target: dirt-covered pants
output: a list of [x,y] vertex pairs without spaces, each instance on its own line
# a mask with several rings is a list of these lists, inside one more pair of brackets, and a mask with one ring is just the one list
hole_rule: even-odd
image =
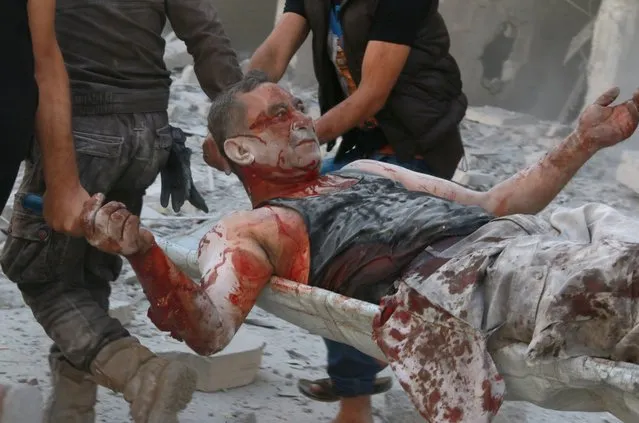
[[[7,239],[0,260],[4,274],[18,285],[25,301],[54,344],[51,351],[53,356],[63,355],[71,364],[86,371],[97,354],[106,344],[129,334],[119,322],[108,315],[110,283],[118,277],[122,267],[121,257],[104,253],[90,246],[84,238],[74,238],[52,231],[41,216],[23,207],[21,201],[25,193],[42,194],[45,190],[40,153],[36,148],[27,163],[24,177],[14,202],[14,210]],[[132,213],[139,215],[145,190],[155,179],[168,157],[172,140],[166,112],[153,113],[76,116],[73,120],[73,133],[80,181],[90,195],[99,192],[105,193],[107,201],[115,200],[124,203]]]

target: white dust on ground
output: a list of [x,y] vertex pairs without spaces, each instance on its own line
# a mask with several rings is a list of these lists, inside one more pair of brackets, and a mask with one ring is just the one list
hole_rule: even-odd
[[[245,329],[266,339],[266,345],[262,366],[256,381],[250,386],[212,394],[196,393],[193,401],[180,419],[184,423],[253,421],[245,417],[253,413],[258,423],[288,422],[305,423],[329,421],[336,411],[336,405],[311,401],[298,394],[295,384],[299,377],[325,377],[325,348],[321,339],[256,308],[250,317],[276,328],[270,329],[250,325]],[[529,162],[536,159],[560,139],[544,136],[550,125],[532,118],[496,109],[476,109],[479,114],[509,122],[496,126],[465,120],[462,127],[470,169],[483,174],[480,190],[512,174]],[[14,285],[3,278],[0,285],[0,381],[26,382],[35,379],[46,396],[49,388],[47,355],[50,342],[22,301]],[[186,204],[178,216],[201,216],[202,220],[163,220],[158,217],[175,215],[172,210],[163,210],[159,204],[160,178],[148,189],[143,223],[160,236],[175,235],[209,219],[212,224],[230,211],[249,208],[249,203],[238,181],[233,177],[211,172],[201,160],[201,137],[193,136],[187,142],[193,150],[192,166],[196,184],[205,197],[211,211],[208,216]],[[560,205],[576,206],[592,201],[603,202],[634,214],[639,202],[639,197],[616,182],[614,177],[617,161],[615,151],[603,151],[587,164],[548,209]],[[186,69],[184,80],[177,78],[172,90],[170,113],[172,122],[185,130],[205,134],[205,120],[208,104],[204,96]],[[147,302],[127,266],[120,277],[113,285],[112,301],[128,301],[136,304],[136,317],[128,329],[144,343],[161,344],[168,337],[156,330],[146,317]],[[618,420],[606,413],[561,413],[545,410],[523,403],[507,403],[502,410],[500,422],[544,423],[549,422],[586,423],[614,422]],[[110,423],[129,422],[128,406],[121,396],[100,388],[97,421]],[[383,396],[378,396],[374,401],[377,422],[397,420],[382,418],[386,413]],[[313,104],[313,96],[305,96]]]

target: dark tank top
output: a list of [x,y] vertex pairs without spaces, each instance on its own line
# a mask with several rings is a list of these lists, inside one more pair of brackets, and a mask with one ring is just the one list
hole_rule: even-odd
[[392,288],[393,283],[411,261],[430,245],[448,238],[468,235],[495,218],[480,207],[463,205],[424,193],[409,191],[398,183],[387,178],[352,170],[342,170],[330,174],[359,179],[357,183],[348,188],[328,194],[299,198],[278,198],[259,204],[290,208],[296,211],[303,217],[309,235],[311,256],[309,285],[321,287],[354,298],[375,303]]

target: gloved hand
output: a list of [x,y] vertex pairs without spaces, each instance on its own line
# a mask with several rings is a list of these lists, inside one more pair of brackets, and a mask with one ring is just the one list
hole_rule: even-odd
[[193,151],[185,146],[186,134],[180,129],[175,127],[171,127],[171,133],[173,141],[169,157],[165,166],[161,171],[161,193],[160,202],[163,207],[168,207],[169,197],[171,198],[172,207],[175,212],[179,212],[186,199],[195,207],[207,213],[209,210],[203,198],[197,190],[193,182],[190,166],[190,157]]

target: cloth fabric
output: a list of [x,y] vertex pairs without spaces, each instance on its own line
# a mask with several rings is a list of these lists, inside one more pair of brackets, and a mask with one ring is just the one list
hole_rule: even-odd
[[176,35],[185,42],[194,60],[194,69],[203,91],[212,99],[224,88],[241,79],[242,75],[236,55],[224,30],[213,2],[205,0],[145,0],[133,1],[103,0],[98,2],[87,0],[56,0],[56,30],[58,41],[67,66],[71,86],[74,115],[163,112],[167,109],[171,79],[163,60],[165,43],[162,33],[167,17]]
[[[343,45],[344,41],[342,28],[339,18],[340,7],[342,2],[339,0],[334,0],[329,15],[328,48],[329,56],[336,69],[336,72],[345,96],[351,96],[357,89],[357,85],[354,80],[349,69],[344,51]],[[376,127],[378,123],[374,117],[370,117],[360,125],[361,129],[370,129]]]
[[[449,53],[450,41],[448,31],[442,17],[438,12],[439,1],[423,2],[363,0],[343,3],[337,16],[343,33],[342,46],[345,61],[355,86],[361,82],[364,53],[373,36],[392,43],[392,37],[388,35],[391,31],[378,29],[393,26],[397,32],[402,25],[402,7],[412,7],[414,17],[422,16],[415,29],[408,59],[383,108],[374,116],[387,144],[393,149],[392,153],[403,161],[422,156],[435,176],[450,179],[463,155],[463,147],[460,137],[453,136],[467,108],[467,100],[462,91],[461,75],[457,63]],[[318,98],[322,115],[347,98],[329,55],[329,37],[332,0],[304,0],[302,14],[306,18],[313,34],[313,63],[319,87]],[[343,134],[342,146],[349,147],[360,143],[359,127]],[[289,0],[289,11],[297,13],[294,5],[294,0]],[[406,44],[407,37],[397,37],[400,44]]]
[[[52,231],[42,216],[22,207],[21,200],[26,193],[42,194],[45,188],[39,151],[36,147],[26,165],[24,177],[15,199],[14,210],[9,229],[9,235],[3,247],[0,263],[6,276],[16,283],[36,319],[55,343],[52,352],[60,351],[74,367],[87,371],[95,356],[107,343],[129,335],[119,322],[108,315],[110,283],[119,276],[123,260],[118,256],[104,253],[89,245],[84,238],[74,238]],[[167,113],[125,114],[98,116],[77,116],[73,118],[73,131],[80,181],[90,194],[105,192],[107,201],[122,201],[133,214],[140,215],[144,191],[154,180],[168,158],[172,140]]]
[[489,422],[499,409],[504,397],[505,385],[490,355],[492,350],[513,342],[528,343],[528,360],[543,360],[584,355],[633,362],[639,361],[639,331],[637,327],[637,269],[639,265],[639,221],[626,216],[605,205],[590,204],[574,209],[560,208],[547,220],[536,216],[517,215],[496,219],[441,254],[446,263],[430,276],[422,277],[422,257],[417,257],[400,278],[398,292],[382,300],[382,313],[374,324],[374,339],[387,356],[395,373],[424,418],[431,422]]
[[0,4],[0,39],[4,40],[3,47],[3,55],[11,60],[11,65],[0,67],[0,99],[0,131],[1,136],[0,145],[2,153],[0,161],[0,211],[4,208],[9,197],[17,176],[21,162],[25,159],[33,142],[35,115],[38,103],[38,89],[34,74],[34,61],[30,29],[29,25],[26,0],[3,0]]
[[447,238],[468,235],[491,220],[493,216],[478,206],[467,206],[421,192],[409,191],[399,183],[388,178],[356,170],[343,169],[330,174],[355,180],[351,186],[325,196],[312,196],[300,198],[278,198],[267,201],[257,207],[267,206],[284,207],[297,211],[304,220],[310,243],[310,264],[309,285],[316,286],[350,297],[378,304],[380,299],[390,288],[408,263],[430,245]]
[[[375,377],[385,366],[381,365],[377,360],[348,345],[324,338],[328,354],[328,364],[327,371],[337,395],[344,397],[353,397],[373,394]],[[367,158],[401,166],[417,172],[428,173],[428,168],[424,160],[415,159],[407,161],[401,161],[395,156],[376,153]],[[354,292],[349,293],[369,301],[377,302],[382,294],[388,291],[394,278],[390,277],[376,288],[370,285],[366,286],[367,280],[364,280],[359,295]],[[349,163],[362,158],[360,150],[352,150],[339,160],[332,159],[325,159],[321,170],[323,174],[340,170]],[[345,280],[351,280],[342,273],[341,277]]]

